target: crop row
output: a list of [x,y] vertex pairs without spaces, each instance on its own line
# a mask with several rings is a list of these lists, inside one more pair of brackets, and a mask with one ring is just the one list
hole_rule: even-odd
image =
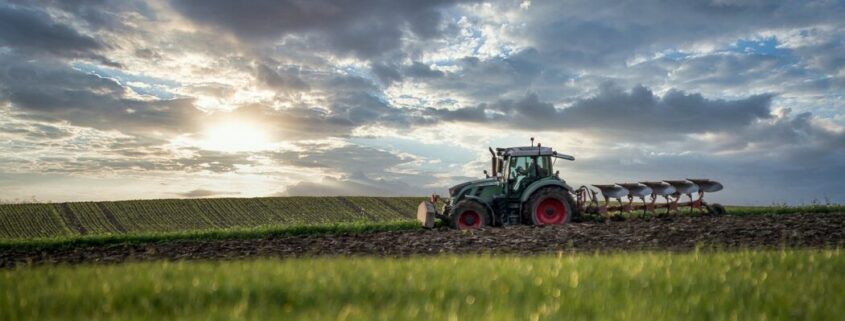
[[55,207],[48,204],[9,204],[7,205],[0,205],[0,238],[29,238],[59,236],[68,236],[72,234],[63,221],[60,214]]
[[382,198],[375,197],[272,197],[264,198],[171,199],[106,202],[80,202],[49,204],[0,204],[0,239],[13,239],[77,235],[103,235],[107,234],[165,232],[265,226],[337,223],[364,221],[383,222],[410,220],[414,218],[417,204],[423,199],[412,197]]

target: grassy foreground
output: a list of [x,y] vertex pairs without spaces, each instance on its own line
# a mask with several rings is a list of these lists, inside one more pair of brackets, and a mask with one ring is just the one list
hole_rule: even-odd
[[845,255],[838,249],[672,254],[668,253],[519,257],[447,256],[398,259],[382,258],[323,258],[214,262],[160,262],[113,265],[51,266],[0,271],[0,320],[162,320],[175,319],[200,320],[601,320],[833,320],[845,315]]

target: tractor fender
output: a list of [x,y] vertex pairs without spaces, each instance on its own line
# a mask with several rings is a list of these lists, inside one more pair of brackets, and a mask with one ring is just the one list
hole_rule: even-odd
[[[483,205],[488,211],[488,215],[492,223],[494,219],[495,221],[495,214],[491,206],[488,202],[481,198],[476,196],[470,195],[468,195],[463,198],[465,199],[471,199],[476,201]],[[451,213],[449,213],[449,216],[451,216]]]
[[520,200],[523,205],[532,194],[541,188],[549,186],[558,186],[571,193],[573,189],[568,185],[564,182],[557,180],[542,180],[535,182],[528,186],[521,196]]

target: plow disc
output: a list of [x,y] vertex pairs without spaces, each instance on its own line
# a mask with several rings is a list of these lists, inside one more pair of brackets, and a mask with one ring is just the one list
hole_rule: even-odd
[[680,208],[689,208],[690,213],[696,210],[713,214],[724,214],[724,207],[718,204],[708,204],[703,199],[705,194],[719,191],[724,188],[721,183],[707,179],[688,179],[682,180],[649,181],[634,183],[621,183],[605,185],[591,185],[599,191],[583,186],[575,191],[578,209],[583,213],[602,214],[613,212],[627,213],[638,211],[645,213],[652,212],[662,209],[669,213],[678,212]]

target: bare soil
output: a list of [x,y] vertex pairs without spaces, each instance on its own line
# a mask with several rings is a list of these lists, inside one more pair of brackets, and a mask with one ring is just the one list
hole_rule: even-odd
[[562,226],[546,227],[521,226],[502,228],[488,228],[470,232],[441,228],[437,229],[349,234],[292,236],[259,239],[199,241],[185,240],[146,244],[119,244],[95,246],[79,246],[50,249],[14,249],[0,251],[0,268],[49,263],[71,264],[100,262],[105,263],[166,259],[170,260],[195,259],[205,260],[256,257],[293,257],[323,255],[364,255],[387,256],[427,255],[443,253],[501,253],[526,254],[563,252],[567,253],[600,251],[605,252],[654,250],[659,251],[689,251],[697,248],[736,249],[751,249],[793,247],[823,248],[845,246],[845,214],[797,214],[793,215],[729,216],[683,216],[645,219],[640,218],[621,221],[574,223]]

